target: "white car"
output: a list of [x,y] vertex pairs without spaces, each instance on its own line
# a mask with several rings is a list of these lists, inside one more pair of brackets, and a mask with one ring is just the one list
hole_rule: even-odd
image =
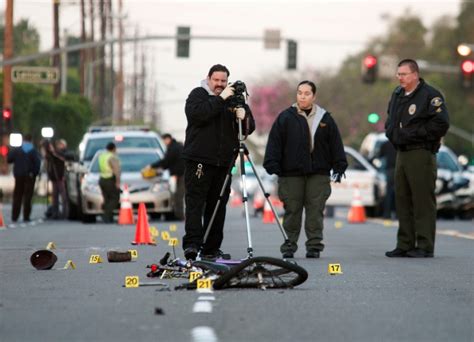
[[81,185],[84,175],[87,171],[90,163],[98,150],[105,149],[108,142],[114,142],[118,148],[147,148],[156,151],[160,158],[164,157],[166,150],[166,146],[160,136],[155,132],[150,131],[148,128],[139,126],[91,126],[79,145],[79,160],[76,162],[68,162],[66,170],[66,184],[70,209],[70,219],[80,219],[83,214],[82,210]]
[[341,183],[331,183],[332,192],[326,204],[328,216],[332,213],[332,207],[339,206],[349,206],[358,192],[361,201],[366,210],[367,216],[374,216],[380,213],[382,209],[383,201],[385,194],[386,185],[385,176],[382,174],[359,153],[353,148],[345,146],[345,150],[348,166],[345,173],[346,177],[342,179]]
[[[123,148],[116,151],[121,164],[121,191],[126,184],[130,193],[129,198],[134,210],[137,210],[140,203],[144,203],[148,213],[153,217],[158,217],[164,214],[165,216],[173,214],[172,192],[170,188],[169,176],[169,172],[166,171],[162,174],[152,178],[143,179],[141,171],[144,167],[160,159],[160,155],[153,149],[141,148]],[[99,185],[99,171],[98,158],[102,150],[99,150],[89,165],[88,172],[84,175],[81,185],[81,207],[83,215],[83,221],[88,222],[94,222],[97,215],[103,214],[103,197]]]

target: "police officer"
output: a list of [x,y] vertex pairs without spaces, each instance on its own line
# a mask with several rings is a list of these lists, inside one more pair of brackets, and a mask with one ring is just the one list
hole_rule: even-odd
[[435,155],[440,147],[441,139],[446,133],[449,127],[448,113],[444,99],[440,92],[426,83],[419,75],[419,68],[415,60],[405,59],[398,63],[397,75],[400,85],[392,94],[388,107],[388,116],[385,126],[387,136],[397,150],[397,154],[395,170],[395,188],[396,208],[399,221],[399,228],[397,236],[397,244],[394,250],[386,252],[386,257],[433,257],[434,250],[436,223],[436,211],[435,184],[437,173],[436,159]]
[[175,178],[176,182],[176,189],[173,196],[174,208],[174,218],[178,220],[184,220],[184,170],[185,166],[182,157],[183,145],[179,142],[175,140],[171,134],[166,133],[161,136],[167,146],[167,150],[164,158],[146,166],[144,170],[152,168],[164,169],[168,169],[171,176]]
[[13,194],[12,213],[12,222],[17,222],[20,215],[21,208],[23,202],[23,218],[24,222],[29,222],[32,209],[32,199],[34,192],[35,182],[36,178],[40,171],[41,159],[40,155],[32,143],[32,138],[31,134],[26,134],[23,138],[22,146],[14,148],[8,153],[7,160],[8,163],[13,163],[13,173],[15,181]]
[[204,258],[213,258],[224,256],[220,248],[223,238],[223,230],[226,211],[225,207],[230,193],[230,181],[224,192],[206,243],[202,247],[205,231],[211,218],[236,148],[239,146],[238,136],[239,130],[238,123],[241,119],[243,134],[250,134],[256,128],[251,111],[247,105],[237,109],[229,107],[228,99],[234,95],[234,88],[228,84],[229,71],[224,65],[216,64],[210,68],[206,79],[201,81],[201,86],[193,89],[186,100],[185,111],[187,119],[187,125],[183,157],[185,161],[185,235],[183,239],[184,254],[186,259],[195,259],[201,246]]
[[100,173],[99,186],[100,186],[104,201],[103,207],[104,211],[103,218],[104,223],[113,223],[113,211],[118,208],[120,197],[120,162],[116,154],[116,146],[113,142],[109,142],[106,147],[106,151],[102,152],[99,156],[99,169]]

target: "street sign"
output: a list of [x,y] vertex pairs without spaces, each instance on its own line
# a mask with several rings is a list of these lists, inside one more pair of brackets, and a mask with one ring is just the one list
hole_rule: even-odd
[[13,66],[12,69],[12,81],[15,83],[34,83],[51,84],[55,84],[59,82],[60,73],[59,68],[53,67],[47,67],[25,66]]

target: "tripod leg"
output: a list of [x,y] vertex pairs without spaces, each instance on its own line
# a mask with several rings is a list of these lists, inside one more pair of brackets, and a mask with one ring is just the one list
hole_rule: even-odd
[[253,162],[249,154],[248,155],[248,150],[246,149],[247,154],[247,158],[250,164],[257,179],[259,186],[264,194],[266,200],[270,206],[273,213],[276,219],[276,221],[285,241],[285,243],[289,243],[288,237],[282,225],[278,214],[269,198],[270,194],[265,191],[262,181],[256,170]]
[[230,164],[228,169],[227,174],[220,192],[219,197],[210,220],[206,228],[205,234],[204,235],[203,240],[198,252],[199,257],[205,244],[206,243],[210,233],[211,228],[216,216],[218,210],[220,205],[227,185],[231,177],[231,175],[232,169],[234,165],[238,155],[236,151],[231,163]]
[[253,257],[253,250],[251,233],[249,216],[248,203],[248,196],[246,186],[245,158],[245,149],[246,151],[245,145],[241,142],[239,150],[240,167],[240,171],[242,186],[242,192],[244,208],[246,221],[247,234],[248,244],[247,252],[249,257]]

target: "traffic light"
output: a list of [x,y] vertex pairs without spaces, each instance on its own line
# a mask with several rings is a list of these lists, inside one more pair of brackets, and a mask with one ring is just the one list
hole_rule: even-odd
[[5,158],[7,156],[8,152],[8,146],[2,145],[0,147],[0,156],[4,157]]
[[375,113],[370,113],[367,118],[367,121],[372,124],[377,124],[380,119],[380,118],[379,114]]
[[297,68],[297,42],[293,40],[288,40],[287,43],[287,70],[296,70]]
[[373,84],[376,80],[377,76],[378,64],[377,57],[376,57],[372,55],[368,55],[363,58],[361,66],[361,70],[362,80],[365,83],[369,84]]
[[177,48],[176,53],[177,57],[182,58],[188,58],[190,54],[190,27],[186,27],[181,26],[177,27],[177,35],[181,37],[177,37]]
[[473,85],[474,64],[474,60],[464,60],[461,64],[461,78],[462,86],[465,88],[471,88]]
[[12,128],[11,120],[12,118],[12,112],[11,108],[3,108],[2,113],[2,121],[3,133],[9,134],[11,132]]

